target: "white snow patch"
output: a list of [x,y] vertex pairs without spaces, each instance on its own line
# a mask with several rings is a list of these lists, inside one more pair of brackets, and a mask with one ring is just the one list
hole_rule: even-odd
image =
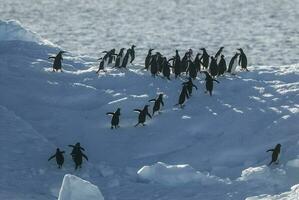
[[64,177],[60,191],[58,200],[104,200],[104,198],[101,192],[98,187],[89,182],[82,179],[76,176],[70,174],[66,174]]
[[155,164],[150,166],[145,166],[140,169],[137,173],[140,179],[143,180],[151,181],[165,185],[173,186],[193,182],[200,182],[203,184],[211,184],[219,182],[224,182],[225,181],[217,177],[197,171],[189,165],[188,164],[176,165],[168,165],[162,162],[159,162]]

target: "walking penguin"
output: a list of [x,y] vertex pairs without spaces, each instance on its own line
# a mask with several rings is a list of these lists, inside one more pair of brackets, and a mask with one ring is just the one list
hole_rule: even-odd
[[62,73],[62,65],[61,61],[63,60],[62,54],[66,52],[65,51],[61,51],[55,56],[51,56],[47,59],[54,59],[53,66],[53,72],[56,71],[60,70]]
[[88,162],[88,158],[81,150],[85,151],[85,149],[80,146],[80,143],[76,143],[76,145],[69,145],[69,147],[73,147],[73,149],[71,153],[73,160],[75,163],[75,168],[76,170],[79,166],[81,168],[82,163],[83,159],[83,156]]
[[239,65],[240,65],[242,70],[250,71],[247,69],[247,58],[242,48],[238,48],[240,49],[236,49],[240,51],[239,60]]
[[265,152],[270,152],[270,151],[274,152],[272,154],[272,159],[270,163],[267,165],[271,165],[273,163],[278,164],[278,157],[280,153],[281,145],[282,144],[277,144],[274,149],[270,149]]
[[58,165],[58,168],[61,168],[64,162],[64,158],[63,153],[64,155],[65,151],[60,151],[60,150],[59,148],[56,149],[56,153],[47,160],[49,161],[55,157],[57,165]]
[[159,94],[158,98],[156,99],[152,99],[148,101],[151,102],[155,102],[154,104],[152,116],[154,116],[154,113],[160,110],[161,105],[164,106],[163,98],[163,94]]
[[134,109],[134,111],[139,112],[138,121],[138,123],[134,126],[136,127],[140,124],[142,124],[144,126],[146,125],[144,124],[146,120],[146,115],[150,117],[151,119],[152,117],[149,113],[148,109],[149,105],[145,105],[143,109],[143,110],[138,109]]
[[205,73],[206,77],[205,79],[206,83],[206,92],[209,92],[210,96],[212,96],[213,86],[213,81],[217,82],[218,83],[220,82],[216,80],[212,78],[212,77],[207,71],[203,71],[203,72],[200,73]]
[[107,112],[106,115],[112,115],[111,124],[111,129],[115,128],[115,129],[120,127],[119,124],[119,116],[121,115],[120,112],[120,108],[119,108],[114,112]]

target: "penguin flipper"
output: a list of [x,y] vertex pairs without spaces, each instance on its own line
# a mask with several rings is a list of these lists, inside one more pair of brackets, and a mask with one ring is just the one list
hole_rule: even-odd
[[88,157],[86,155],[82,153],[82,155],[88,162]]
[[149,100],[149,102],[155,102],[156,100],[157,99],[153,99]]
[[55,154],[49,158],[48,161],[49,161],[55,157],[57,155]]
[[274,149],[270,149],[265,152],[269,152],[272,151],[273,153]]
[[114,115],[114,113],[112,112],[107,112],[106,115]]
[[134,112],[138,112],[140,113],[143,112],[139,109],[134,109]]
[[148,112],[147,114],[151,119],[152,117]]

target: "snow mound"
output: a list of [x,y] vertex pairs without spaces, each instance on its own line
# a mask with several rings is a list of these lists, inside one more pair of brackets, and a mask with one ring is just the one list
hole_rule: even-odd
[[76,176],[68,174],[67,173],[64,177],[60,191],[58,200],[104,200],[104,198],[101,192],[98,187],[89,182],[82,179]]
[[200,182],[203,184],[211,184],[219,182],[225,182],[219,178],[212,176],[208,174],[204,174],[198,171],[197,171],[189,165],[188,164],[178,165],[168,165],[162,162],[159,162],[155,164],[150,166],[145,166],[140,169],[137,173],[140,179],[143,180],[151,181],[159,183],[165,185],[173,185],[171,186],[183,184],[191,182]]
[[291,191],[287,192],[277,195],[272,196],[270,195],[263,195],[251,197],[246,198],[246,200],[298,200],[299,198],[299,184],[298,184],[291,187]]
[[242,171],[241,177],[237,179],[240,181],[246,181],[263,182],[280,183],[284,177],[285,177],[286,173],[283,169],[275,168],[277,169],[272,169],[265,165],[261,166],[248,168]]
[[52,43],[44,39],[43,39],[37,34],[23,27],[21,23],[19,21],[13,20],[4,21],[0,20],[0,41],[9,41],[18,40],[22,41],[35,42],[41,44],[51,45],[54,46]]

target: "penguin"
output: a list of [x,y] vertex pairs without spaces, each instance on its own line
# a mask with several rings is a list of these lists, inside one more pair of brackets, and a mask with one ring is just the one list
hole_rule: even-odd
[[156,99],[152,99],[148,101],[151,102],[155,102],[154,104],[152,116],[154,116],[154,113],[160,110],[161,105],[164,106],[163,98],[163,94],[159,94],[158,98]]
[[220,61],[219,61],[218,65],[219,71],[218,72],[218,76],[225,74],[224,73],[227,69],[226,60],[225,62],[224,55],[221,55]]
[[96,73],[98,74],[101,70],[105,72],[106,72],[104,69],[104,59],[102,58],[97,59],[101,61],[100,62],[99,67]]
[[83,159],[83,156],[88,162],[88,158],[80,149],[74,154],[74,158],[73,159],[75,163],[75,169],[76,171],[78,167],[81,168]]
[[205,79],[206,83],[206,92],[209,92],[210,96],[212,96],[213,86],[213,81],[217,82],[218,83],[220,82],[216,80],[212,78],[212,77],[207,71],[203,71],[203,72],[200,73],[205,73],[206,77]]
[[197,76],[197,69],[195,65],[195,63],[190,60],[188,62],[188,66],[187,71],[189,75],[190,78],[195,79]]
[[235,72],[237,65],[237,59],[239,55],[239,53],[235,53],[235,54],[231,59],[229,63],[229,66],[227,72],[233,74],[234,76]]
[[158,54],[154,54],[156,55],[153,55],[151,60],[150,63],[150,70],[153,77],[155,77],[157,75],[158,71]]
[[108,64],[111,64],[114,59],[115,61],[115,56],[117,56],[117,54],[115,54],[115,49],[114,48],[109,51]]
[[120,113],[120,108],[118,108],[114,113],[112,112],[107,112],[106,115],[112,115],[111,124],[111,129],[115,128],[115,129],[120,127],[119,124],[119,118],[121,114]]
[[178,51],[179,50],[176,50],[176,54],[174,58],[173,59],[173,65],[175,76],[176,79],[179,75],[180,77],[181,71],[181,62],[180,57]]
[[209,71],[212,77],[214,77],[218,75],[218,70],[219,72],[217,62],[215,58],[212,56],[211,57],[211,63],[210,61]]
[[125,48],[121,48],[119,53],[116,58],[114,67],[117,68],[119,68],[122,60]]
[[203,51],[201,58],[200,59],[201,63],[202,61],[202,65],[206,70],[209,66],[209,57],[210,57],[205,48],[203,48],[199,49]]
[[281,144],[277,144],[274,149],[270,149],[265,152],[270,152],[270,151],[274,152],[272,154],[272,158],[271,162],[267,165],[271,165],[273,163],[278,164],[278,159],[280,152],[281,148]]
[[73,149],[70,155],[71,155],[73,159],[74,161],[74,157],[77,152],[83,150],[84,151],[86,150],[82,147],[81,147],[79,142],[78,142],[74,145],[68,145],[68,146],[73,148]]
[[169,81],[170,79],[170,66],[169,62],[168,62],[166,57],[163,58],[163,64],[162,62],[163,67],[162,72],[163,76],[167,78]]
[[129,58],[131,54],[131,49],[128,49],[125,55],[122,63],[121,68],[126,68],[129,61]]
[[199,56],[202,54],[198,53],[197,54],[194,60],[195,61],[193,61],[196,68],[197,72],[201,71],[201,62]]
[[135,49],[133,49],[137,46],[133,45],[132,44],[130,54],[131,58],[130,63],[132,63],[134,61],[135,57]]
[[187,70],[188,65],[189,55],[188,56],[189,52],[190,51],[186,52],[181,61],[181,70],[179,71],[184,72],[188,71]]
[[53,72],[56,71],[60,70],[62,73],[62,65],[61,61],[63,60],[62,54],[67,52],[63,51],[59,51],[59,53],[55,56],[51,56],[47,58],[50,59],[54,59],[53,66]]
[[140,124],[142,124],[144,126],[146,125],[144,124],[146,120],[146,116],[149,116],[151,119],[152,117],[149,113],[148,109],[149,105],[145,105],[143,109],[143,110],[138,109],[134,109],[134,111],[139,112],[138,121],[138,123],[134,126],[136,127]]
[[193,87],[197,90],[198,89],[196,85],[193,84],[192,79],[190,76],[189,79],[187,82],[182,83],[183,86],[184,84],[187,88],[189,97],[190,96],[192,96],[192,93]]
[[162,72],[163,68],[163,57],[161,53],[160,52],[156,52],[157,56],[157,69],[158,73]]
[[145,60],[145,68],[144,69],[148,70],[149,66],[150,66],[150,62],[152,57],[152,51],[155,49],[149,49],[148,53]]
[[180,108],[183,108],[184,107],[184,103],[186,99],[187,97],[187,99],[189,98],[187,86],[185,85],[183,85],[182,90],[179,97],[179,101],[178,102],[175,106],[180,105]]
[[61,168],[64,162],[64,158],[63,153],[64,155],[65,151],[60,151],[60,150],[58,147],[56,150],[56,153],[47,160],[49,161],[55,157],[56,158],[56,162],[58,166],[58,168]]
[[247,69],[247,58],[245,54],[246,53],[244,53],[242,48],[238,48],[240,49],[236,49],[240,51],[239,60],[239,65],[240,65],[242,70],[250,71]]
[[215,57],[216,61],[220,55],[221,54],[224,47],[220,47],[220,48],[217,52],[214,57]]

